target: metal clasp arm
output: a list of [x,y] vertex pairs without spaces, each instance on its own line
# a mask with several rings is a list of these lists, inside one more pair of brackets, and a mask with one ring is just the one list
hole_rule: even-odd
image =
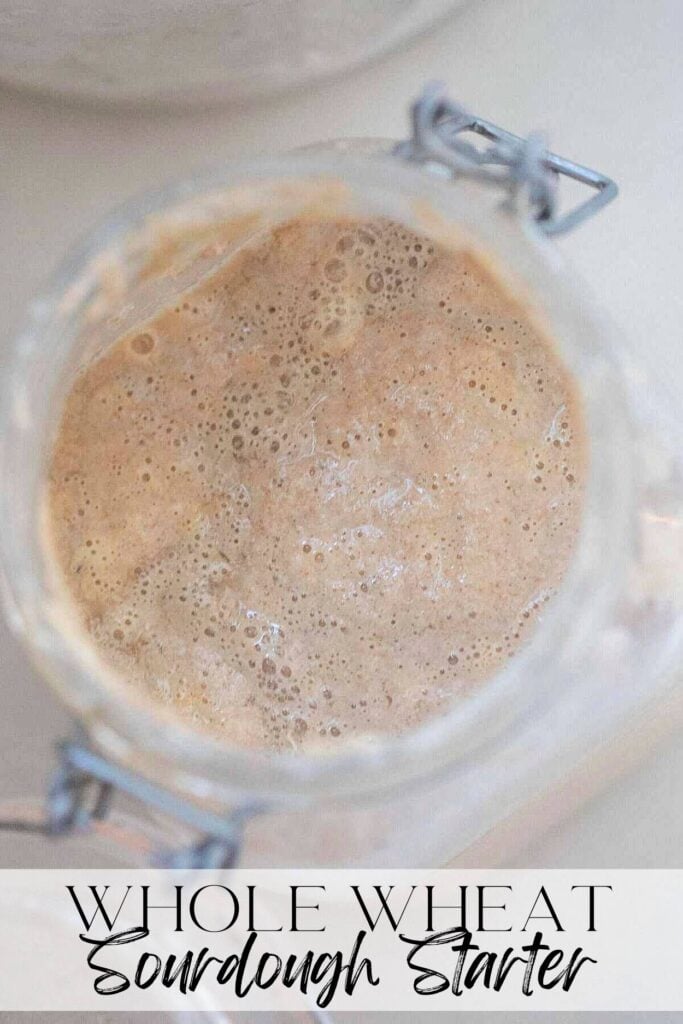
[[109,812],[114,794],[119,791],[197,831],[201,838],[193,844],[175,849],[158,851],[153,860],[158,866],[180,868],[214,868],[235,866],[240,852],[243,826],[248,819],[263,810],[261,806],[246,804],[236,808],[230,815],[222,816],[195,804],[96,753],[84,741],[65,741],[58,746],[60,758],[49,787],[45,820],[38,822],[20,819],[0,820],[0,830],[34,833],[51,836],[69,835],[76,831],[87,829],[91,822],[105,818]]
[[[500,187],[508,193],[508,200],[513,201],[524,190],[539,228],[547,235],[556,235],[569,231],[596,213],[614,199],[618,192],[617,184],[604,174],[548,151],[541,136],[535,133],[524,139],[484,119],[472,115],[446,97],[442,85],[429,85],[412,107],[412,138],[396,146],[395,153],[405,159],[425,164],[438,164],[455,176],[462,175]],[[595,194],[563,215],[557,215],[557,181],[562,174],[595,190]],[[469,132],[483,137],[493,144],[482,151],[462,137]]]

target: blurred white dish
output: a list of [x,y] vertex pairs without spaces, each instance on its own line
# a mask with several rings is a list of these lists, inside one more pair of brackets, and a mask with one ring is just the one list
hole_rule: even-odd
[[62,95],[110,102],[183,105],[222,101],[241,101],[277,92],[359,64],[415,35],[465,0],[62,0],[0,0],[0,78],[11,84]]

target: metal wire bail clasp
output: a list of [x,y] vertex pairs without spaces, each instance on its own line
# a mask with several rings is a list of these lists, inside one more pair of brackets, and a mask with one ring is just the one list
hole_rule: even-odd
[[[618,192],[616,183],[604,174],[547,151],[542,135],[535,133],[524,139],[469,113],[448,98],[442,85],[434,83],[427,86],[412,108],[412,138],[395,146],[395,154],[405,159],[445,170],[454,177],[461,175],[498,187],[505,191],[507,204],[516,205],[524,197],[540,230],[547,235],[557,235],[572,229],[596,213],[615,198]],[[593,188],[595,194],[563,214],[557,212],[557,187],[560,174]],[[462,137],[467,131],[487,139],[492,145],[482,149]]]
[[264,805],[252,802],[239,805],[225,816],[200,806],[122,766],[111,761],[91,748],[80,729],[75,740],[58,744],[59,761],[49,784],[44,816],[37,820],[25,817],[0,819],[0,830],[54,837],[65,836],[88,831],[93,824],[109,816],[115,794],[124,795],[173,822],[177,820],[198,836],[193,841],[150,851],[153,866],[179,869],[202,868],[230,868],[237,865],[241,850],[243,829],[249,819],[264,811]]

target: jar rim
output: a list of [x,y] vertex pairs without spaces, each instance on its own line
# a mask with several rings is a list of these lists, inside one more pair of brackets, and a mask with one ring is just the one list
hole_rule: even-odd
[[[555,248],[519,216],[490,204],[478,185],[445,180],[388,155],[356,154],[334,142],[273,158],[227,164],[136,198],[102,222],[64,262],[44,292],[30,306],[27,326],[11,348],[0,412],[0,561],[9,620],[25,638],[43,673],[84,724],[97,746],[112,757],[131,761],[175,788],[202,798],[308,801],[337,797],[370,798],[448,770],[512,726],[518,716],[533,713],[534,702],[548,697],[562,659],[594,633],[621,591],[633,538],[633,473],[630,459],[628,414],[613,362],[610,327],[564,264]],[[37,504],[21,519],[13,477],[25,469],[17,459],[36,445],[35,395],[27,389],[32,361],[45,351],[64,308],[64,297],[86,294],[89,270],[151,217],[220,190],[226,194],[242,182],[327,180],[341,183],[397,220],[436,236],[455,231],[495,268],[495,277],[529,302],[575,377],[588,423],[589,472],[583,523],[570,566],[543,618],[523,648],[474,692],[410,731],[379,737],[371,744],[346,741],[341,750],[306,753],[273,753],[227,745],[137,697],[129,687],[113,685],[92,652],[68,638],[42,600],[36,543],[26,552],[30,529],[36,530]],[[587,387],[580,360],[591,364],[591,387]],[[33,467],[33,487],[38,485],[39,469]]]

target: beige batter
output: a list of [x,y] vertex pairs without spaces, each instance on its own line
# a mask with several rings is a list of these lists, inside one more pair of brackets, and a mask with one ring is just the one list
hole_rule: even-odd
[[98,651],[126,680],[232,744],[285,749],[340,743],[345,736],[409,729],[494,672],[521,646],[564,573],[577,533],[585,472],[585,445],[579,404],[570,378],[550,346],[472,255],[449,252],[394,223],[299,219],[260,236],[174,306],[122,338],[80,372],[67,399],[52,459],[49,498],[53,549],[77,610]]

